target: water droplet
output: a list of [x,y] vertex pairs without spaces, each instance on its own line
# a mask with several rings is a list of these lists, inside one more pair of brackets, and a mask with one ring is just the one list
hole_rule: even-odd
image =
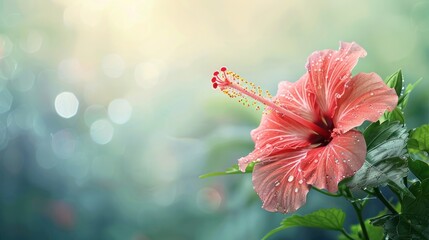
[[372,96],[375,94],[372,92],[369,94]]
[[297,188],[295,188],[294,192],[297,193],[299,189]]
[[277,179],[275,182],[275,185],[276,187],[280,185],[280,183]]
[[302,184],[303,182],[302,178],[300,181],[299,179],[299,184]]
[[337,93],[335,93],[335,97],[338,98],[342,97],[341,96],[341,94]]
[[318,163],[319,160],[317,159],[313,161],[316,163]]
[[294,180],[294,176],[291,175],[290,177],[289,175],[288,182],[292,182]]

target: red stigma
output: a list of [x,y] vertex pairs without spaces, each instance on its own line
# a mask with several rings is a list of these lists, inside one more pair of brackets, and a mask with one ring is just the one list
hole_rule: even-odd
[[227,72],[227,68],[226,67],[222,67],[221,66],[220,71],[215,71],[211,80],[212,84],[213,83],[213,89],[220,88],[223,90],[227,87],[232,84],[230,79],[234,77],[232,76],[228,76],[232,73]]
[[[219,70],[214,72],[211,81],[214,89],[220,89],[223,93],[227,95],[231,98],[237,98],[240,103],[247,107],[255,106],[258,111],[260,108],[259,104],[257,107],[258,102],[262,104],[270,106],[272,108],[280,108],[269,100],[271,96],[268,91],[263,92],[261,88],[250,82],[242,78],[237,74],[227,69],[227,67],[223,66]],[[268,98],[266,100],[263,95],[264,95]]]

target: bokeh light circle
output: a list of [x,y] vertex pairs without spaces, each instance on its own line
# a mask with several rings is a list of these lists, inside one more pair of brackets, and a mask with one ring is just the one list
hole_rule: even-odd
[[30,30],[28,33],[27,37],[21,40],[20,45],[21,49],[28,53],[34,53],[38,51],[39,51],[42,46],[44,39],[44,38],[41,33],[35,30]]
[[77,143],[75,135],[68,129],[64,129],[52,134],[51,141],[51,143],[52,149],[56,156],[65,159],[72,157],[74,155],[76,147],[76,143]]
[[114,123],[118,124],[122,124],[126,123],[130,119],[132,112],[132,107],[130,103],[127,100],[123,99],[115,99],[109,103],[108,109],[108,113],[110,120]]
[[220,192],[216,189],[211,187],[207,187],[200,189],[198,193],[197,194],[196,200],[198,208],[202,211],[207,213],[211,213],[216,211],[220,208],[222,201],[222,196]]
[[60,116],[64,118],[70,118],[76,115],[79,106],[79,102],[77,98],[73,93],[69,92],[63,92],[59,94],[58,94],[55,100],[55,109],[59,116]]
[[10,39],[10,38],[4,35],[0,35],[0,50],[1,48],[0,55],[0,59],[4,58],[10,55],[12,51],[14,46],[13,43]]
[[23,92],[29,91],[33,86],[35,81],[36,76],[35,75],[30,69],[25,69],[16,74],[16,77],[13,78],[12,84],[16,90]]
[[112,125],[108,120],[104,119],[101,119],[96,121],[91,125],[90,130],[90,134],[93,141],[99,144],[103,145],[108,143],[112,140],[114,132],[114,129]]

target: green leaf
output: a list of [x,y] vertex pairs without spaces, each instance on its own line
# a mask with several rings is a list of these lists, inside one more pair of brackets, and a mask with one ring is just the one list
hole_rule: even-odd
[[414,84],[408,84],[405,90],[401,96],[399,98],[398,103],[398,107],[403,110],[406,106],[407,105],[409,96],[412,90],[419,84],[422,79],[418,79]]
[[415,159],[416,160],[429,160],[428,154],[429,150],[429,124],[425,124],[427,125],[422,125],[422,126],[413,130],[410,135],[410,139],[408,142],[408,150],[410,154],[411,158]]
[[[403,206],[403,213],[408,214],[422,215],[429,216],[429,179],[426,179],[421,182],[416,182],[410,186],[410,190],[416,198],[415,199],[409,198],[408,197],[404,199]],[[429,222],[429,217],[428,220]]]
[[405,196],[403,202],[402,209],[402,213],[398,214],[389,214],[371,220],[372,224],[379,226],[383,226],[385,230],[385,233],[389,239],[429,239],[429,179],[426,179],[421,182],[417,182],[410,186],[410,190],[415,197],[413,198]]
[[426,163],[422,161],[418,160],[411,160],[407,163],[409,164],[409,168],[414,175],[420,180],[422,181],[426,179],[429,179],[429,165]]
[[398,71],[386,78],[385,81],[386,85],[390,87],[390,88],[394,88],[398,96],[402,95],[401,94],[403,81],[403,78],[401,70],[398,70]]
[[342,231],[344,222],[346,215],[342,210],[333,208],[334,209],[322,209],[304,216],[298,215],[294,215],[284,219],[281,223],[280,226],[272,230],[264,236],[262,240],[266,240],[267,239],[274,234],[278,232],[286,229],[292,227],[310,227],[326,229],[331,230]]
[[234,165],[223,172],[215,172],[204,174],[199,176],[199,178],[203,179],[204,178],[216,176],[229,175],[235,174],[252,173],[253,171],[253,167],[254,169],[255,162],[253,162],[249,164],[246,169],[245,172],[242,172],[239,168],[237,164]]
[[[373,239],[375,240],[379,239],[383,239],[384,233],[384,229],[381,227],[370,224],[370,220],[369,219],[365,221],[365,225],[369,236],[369,239]],[[355,239],[362,239],[363,234],[362,233],[362,229],[360,225],[361,224],[355,224],[350,227],[351,231],[350,236]],[[343,235],[341,235],[337,238],[340,240],[348,240],[350,239]]]
[[389,112],[385,112],[380,120],[380,122],[389,121],[398,121],[403,124],[405,121],[405,119],[402,110],[398,107],[396,107],[393,111]]
[[366,160],[360,170],[347,182],[347,186],[354,188],[379,187],[388,184],[397,188],[401,189],[404,194],[409,194],[408,190],[402,182],[402,178],[406,176],[408,172],[406,155],[406,145],[408,134],[404,126],[398,122],[389,122],[387,121],[381,124],[377,122],[372,124],[363,132],[367,146],[367,153]]
[[[418,140],[414,139],[410,137],[408,141],[407,146],[409,153],[410,151],[412,152],[416,152],[420,151],[419,147],[419,143]],[[411,132],[412,134],[412,131]]]

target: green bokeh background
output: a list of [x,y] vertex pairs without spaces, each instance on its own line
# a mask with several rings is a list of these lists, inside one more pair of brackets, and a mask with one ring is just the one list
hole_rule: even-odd
[[[211,88],[210,78],[213,71],[224,65],[274,94],[279,80],[296,81],[305,71],[306,59],[311,52],[325,48],[337,49],[339,41],[355,41],[367,50],[368,56],[360,61],[354,72],[376,72],[383,78],[399,69],[403,70],[406,84],[424,78],[411,97],[406,113],[407,127],[413,128],[429,121],[428,85],[429,65],[429,1],[405,1],[359,1],[297,1],[267,1],[130,0],[0,0],[0,239],[156,239],[169,240],[202,239],[259,239],[282,219],[284,215],[265,212],[252,188],[250,175],[232,176],[200,180],[198,176],[203,173],[225,169],[252,150],[253,144],[248,133],[258,125],[261,112],[244,107]],[[311,191],[306,204],[298,213],[308,213],[320,208],[341,207],[350,214],[346,224],[356,223],[353,213],[345,200],[327,198]],[[271,239],[333,239],[337,233],[296,228],[277,235]],[[372,203],[364,214],[374,216],[379,206]],[[75,98],[61,98],[63,92],[71,92]]]

